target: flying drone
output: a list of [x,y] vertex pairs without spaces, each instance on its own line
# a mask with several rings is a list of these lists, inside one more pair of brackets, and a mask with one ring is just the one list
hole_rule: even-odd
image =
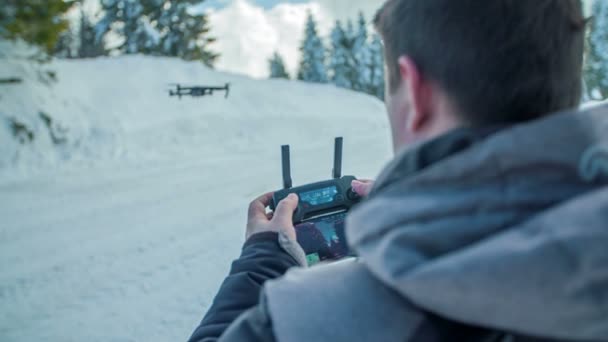
[[225,91],[225,98],[228,98],[230,90],[230,84],[226,83],[225,87],[211,86],[183,86],[179,84],[171,84],[171,86],[175,86],[177,88],[169,90],[169,95],[172,97],[177,96],[180,100],[184,96],[200,97],[207,96],[212,96],[214,92],[219,91]]

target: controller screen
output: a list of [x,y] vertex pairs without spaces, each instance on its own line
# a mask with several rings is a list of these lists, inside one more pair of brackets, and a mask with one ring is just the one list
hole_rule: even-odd
[[331,186],[324,188],[315,190],[301,193],[299,195],[300,200],[314,206],[324,204],[332,203],[338,193],[338,190],[336,186]]
[[333,260],[340,259],[348,255],[349,251],[344,232],[344,224],[346,212],[340,213],[315,219],[298,224],[295,228],[298,242],[305,251],[307,260],[309,265],[313,265],[322,261]]

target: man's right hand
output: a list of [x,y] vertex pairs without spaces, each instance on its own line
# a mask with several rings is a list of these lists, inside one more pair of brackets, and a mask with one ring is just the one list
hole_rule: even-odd
[[299,199],[297,195],[291,194],[280,202],[275,211],[269,214],[266,213],[266,208],[270,203],[273,193],[268,193],[259,197],[250,204],[249,208],[246,232],[246,238],[248,240],[252,236],[259,233],[270,232],[285,233],[287,237],[296,242],[296,235],[292,220],[293,214],[297,208]]
[[373,180],[354,180],[351,184],[351,185],[353,189],[359,196],[363,197],[367,197],[373,188],[374,182]]

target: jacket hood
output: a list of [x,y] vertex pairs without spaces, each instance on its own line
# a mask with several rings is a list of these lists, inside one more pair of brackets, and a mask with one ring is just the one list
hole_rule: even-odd
[[533,122],[504,129],[490,135],[460,131],[404,151],[392,161],[378,179],[370,197],[349,214],[346,225],[349,242],[376,278],[421,308],[460,322],[535,336],[579,340],[608,340],[608,105],[583,111],[561,113]]

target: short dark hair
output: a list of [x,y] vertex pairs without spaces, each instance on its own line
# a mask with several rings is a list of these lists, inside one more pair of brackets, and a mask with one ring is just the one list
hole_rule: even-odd
[[583,60],[585,22],[581,0],[388,0],[376,15],[375,24],[384,41],[390,91],[394,92],[401,82],[398,64],[399,57],[405,55],[411,57],[425,77],[438,83],[451,97],[463,119],[474,125],[523,122],[557,111],[578,106],[582,91],[581,77]]

